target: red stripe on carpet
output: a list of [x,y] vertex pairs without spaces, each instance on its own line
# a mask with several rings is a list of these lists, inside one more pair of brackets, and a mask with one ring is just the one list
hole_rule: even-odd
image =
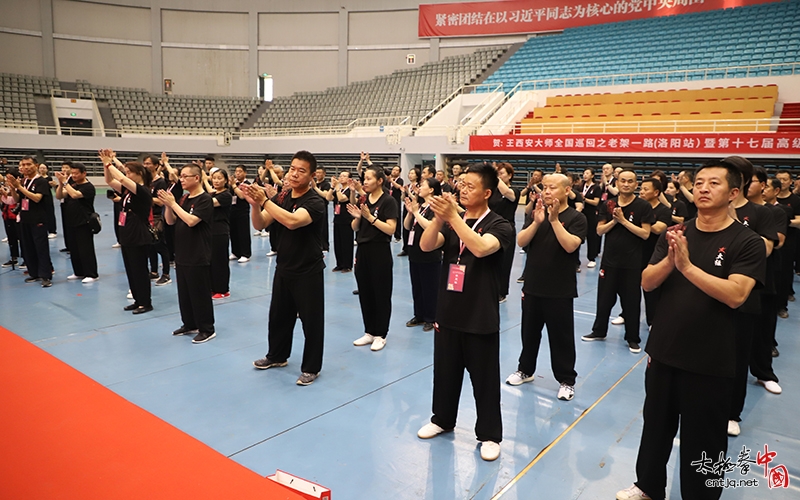
[[142,499],[239,499],[248,498],[294,500],[301,497],[229,459],[211,448],[121,397],[27,341],[0,327],[0,498],[12,500],[63,499],[89,500]]

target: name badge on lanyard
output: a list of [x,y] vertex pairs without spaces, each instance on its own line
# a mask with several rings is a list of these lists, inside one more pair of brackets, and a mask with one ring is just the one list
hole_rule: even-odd
[[341,211],[341,207],[338,203],[334,205],[334,214],[336,215],[340,215]]
[[[450,263],[446,291],[463,292],[463,288],[465,280],[466,265],[460,265],[460,259],[464,249],[465,245],[463,241],[459,239],[459,243],[460,247],[457,261],[454,265]],[[473,232],[490,211],[488,208],[483,214],[473,225],[472,228]],[[466,220],[466,212],[464,215],[464,220]]]

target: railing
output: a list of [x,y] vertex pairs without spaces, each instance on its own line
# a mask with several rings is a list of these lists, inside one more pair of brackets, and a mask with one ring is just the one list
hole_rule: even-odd
[[769,131],[774,131],[778,125],[789,126],[800,126],[800,118],[780,119],[775,117],[759,119],[754,118],[746,119],[692,120],[668,120],[585,122],[520,123],[520,134],[548,134],[552,133],[567,134],[598,133],[687,133],[698,132],[709,133]]
[[89,91],[77,91],[61,89],[51,89],[50,94],[51,97],[61,98],[80,99],[90,99],[95,100],[96,97],[93,92]]
[[[421,126],[429,120],[439,111],[445,107],[458,96],[463,94],[485,92],[492,92],[494,88],[498,87],[498,83],[489,83],[491,84],[467,85],[461,86],[443,100],[418,121],[417,126]],[[503,88],[501,84],[499,88]]]
[[236,137],[248,138],[257,137],[313,136],[316,135],[345,135],[360,127],[401,127],[406,126],[411,127],[411,117],[407,115],[394,116],[360,118],[352,121],[346,125],[334,126],[302,127],[295,127],[275,129],[250,129],[242,130],[233,134]]
[[508,97],[521,90],[542,90],[573,87],[591,87],[611,85],[621,85],[651,83],[664,83],[697,80],[704,80],[736,78],[792,75],[800,74],[800,62],[791,63],[730,67],[676,70],[669,71],[600,75],[577,77],[566,77],[547,79],[521,81],[509,92]]
[[[496,93],[502,92],[503,84],[501,83],[485,91],[486,97],[459,121],[461,126],[465,125],[481,112],[486,112],[487,107],[496,96]],[[505,101],[501,99],[494,103],[495,104],[495,108],[490,110],[488,115],[490,116],[496,107]],[[488,117],[484,116],[481,123]],[[483,93],[484,91],[479,92]]]

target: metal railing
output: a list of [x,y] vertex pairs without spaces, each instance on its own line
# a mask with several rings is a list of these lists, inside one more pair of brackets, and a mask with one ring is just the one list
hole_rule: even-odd
[[521,123],[519,127],[519,133],[526,134],[550,134],[554,133],[565,134],[600,133],[693,133],[697,132],[710,133],[739,132],[762,132],[775,131],[779,126],[800,127],[800,118],[788,118],[780,119],[776,117],[770,118],[731,119],[669,120],[617,121],[526,123]]
[[421,126],[429,120],[439,111],[445,107],[459,95],[470,93],[487,92],[492,92],[497,88],[502,89],[502,84],[492,83],[488,84],[466,85],[460,87],[449,95],[420,119],[416,125],[417,127]]
[[351,132],[357,128],[368,127],[411,127],[411,117],[407,115],[359,118],[352,121],[345,125],[333,126],[300,127],[280,128],[271,129],[267,128],[263,129],[248,129],[233,133],[235,137],[249,138],[258,137],[312,136],[317,135],[345,135]]

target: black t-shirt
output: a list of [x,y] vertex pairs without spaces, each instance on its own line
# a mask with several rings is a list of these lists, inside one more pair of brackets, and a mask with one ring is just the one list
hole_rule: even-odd
[[211,193],[212,201],[216,200],[220,206],[214,206],[213,213],[212,234],[229,234],[230,225],[229,221],[232,203],[233,195],[229,189],[226,189],[219,193]]
[[[136,184],[136,192],[132,192],[123,186],[122,201],[122,210],[120,216],[117,221],[118,227],[118,240],[121,245],[126,246],[138,246],[151,244],[153,239],[149,229],[150,224],[149,220],[152,206],[152,196],[150,190],[143,185]],[[119,224],[124,220],[124,224]]]
[[[777,243],[778,242],[777,229],[774,217],[769,209],[762,205],[757,205],[747,201],[743,206],[736,209],[737,217],[742,225],[748,228],[759,236]],[[752,314],[759,314],[761,311],[760,290],[754,290],[745,302],[739,309],[740,312]],[[768,285],[774,289],[774,284],[767,276],[762,283],[766,286]],[[766,248],[763,257],[766,261]]]
[[510,200],[503,196],[499,191],[499,189],[495,189],[489,199],[489,208],[494,212],[506,219],[511,224],[512,228],[515,228],[515,212],[517,208],[520,194],[520,192],[517,188],[510,187],[514,194],[514,201]]
[[[645,240],[642,250],[642,270],[647,266],[660,236],[660,234],[656,234],[651,231],[651,232],[647,240]],[[658,222],[664,222],[668,228],[673,225],[672,218],[672,210],[668,207],[660,203],[653,209],[654,220],[653,225]]]
[[[158,192],[162,190],[167,190],[168,186],[166,180],[162,177],[153,180],[151,184],[151,195],[154,199],[158,197]],[[163,212],[163,207],[153,203],[152,208],[154,217],[160,217]]]
[[685,221],[689,215],[688,210],[685,203],[678,199],[674,199],[671,201],[672,205],[672,210],[671,215],[674,217],[682,217]]
[[[777,202],[792,209],[792,214],[789,218],[789,223],[795,217],[800,216],[800,197],[792,192],[788,197],[782,198],[777,198]],[[797,238],[800,233],[800,229],[791,227],[790,224],[787,235],[787,238]]]
[[[386,222],[387,220],[394,219],[399,225],[399,208],[397,202],[384,191],[375,204],[369,202],[369,196],[364,196],[362,200],[359,200],[359,206],[363,203],[367,204],[370,213],[379,220]],[[386,234],[375,227],[363,217],[360,220],[359,229],[357,233],[357,243],[360,245],[365,243],[380,242],[390,243],[392,236]]]
[[214,211],[212,197],[207,192],[203,192],[191,198],[187,195],[180,200],[180,206],[187,212],[201,219],[195,226],[190,227],[179,217],[175,214],[175,259],[176,265],[189,266],[210,266],[212,238],[212,226]]
[[[250,208],[249,204],[246,199],[240,198],[233,193],[232,194],[230,213],[231,216],[246,216],[249,214]],[[236,184],[237,187],[243,185],[247,185],[251,184],[249,180],[245,179],[243,182]]]
[[347,210],[347,206],[350,202],[350,188],[346,188],[341,192],[347,199],[344,201],[338,201],[338,192],[334,190],[334,199],[333,204],[334,215],[333,220],[334,224],[351,224],[353,218],[352,217]]
[[[558,241],[552,226],[547,217],[538,229],[527,247],[527,257],[524,276],[536,277],[525,281],[522,290],[524,295],[529,296],[551,298],[568,298],[577,297],[576,261],[580,247],[571,253],[567,253]],[[588,230],[588,224],[585,215],[570,207],[560,213],[558,217],[561,224],[569,233],[579,237],[583,242]]]
[[[447,283],[451,264],[455,264],[459,259],[460,238],[446,223],[440,232],[444,236],[443,253],[443,263],[440,278],[436,317],[437,324],[448,329],[469,333],[480,334],[498,333],[500,328],[499,303],[499,285],[504,252],[513,252],[515,248],[514,241],[514,231],[509,222],[501,216],[490,211],[480,222],[474,230],[480,234],[493,234],[498,240],[502,248],[491,255],[481,258],[476,258],[465,245],[459,264],[465,266],[462,292],[447,291]],[[466,219],[466,224],[471,228],[477,219]]]
[[[391,197],[395,199],[399,206],[401,205],[401,201],[403,190],[394,187],[389,178],[387,178],[384,188],[384,192],[388,192]],[[399,177],[394,181],[401,186],[405,185],[404,184],[404,180]]]
[[96,190],[92,183],[88,181],[81,184],[76,184],[70,180],[70,186],[82,194],[82,198],[74,199],[66,193],[66,188],[61,190],[65,195],[63,207],[64,213],[64,223],[70,227],[76,227],[88,223],[90,215],[95,211],[93,204],[96,194]]
[[292,190],[283,191],[272,198],[273,202],[285,210],[292,213],[302,208],[308,212],[312,220],[309,225],[290,230],[278,222],[274,222],[272,227],[280,226],[281,236],[278,242],[276,271],[286,278],[297,277],[321,271],[325,266],[323,259],[321,235],[321,226],[324,222],[325,206],[324,201],[315,190],[309,189],[306,193],[296,198],[292,198]]
[[[584,185],[582,189],[582,195],[584,199],[584,208],[583,212],[587,218],[587,222],[592,223],[596,221],[599,206],[599,202],[597,206],[586,203],[585,200],[590,200],[600,199],[603,193],[602,188],[597,184],[593,184],[590,186]],[[590,230],[594,230],[595,229],[590,228]]]
[[568,206],[573,207],[571,208],[576,208],[577,203],[585,204],[584,203],[584,199],[581,193],[576,191],[575,192],[575,198],[573,199],[568,196],[567,199]]
[[[419,243],[424,229],[417,223],[416,218],[412,217],[412,223],[411,230],[407,231],[406,250],[410,262],[424,263],[441,262],[442,258],[442,252],[441,248],[428,252],[423,252],[420,248]],[[419,210],[420,214],[427,220],[432,220],[434,216],[433,210],[428,206],[421,206]]]
[[29,191],[35,194],[42,194],[42,197],[38,203],[28,198],[20,193],[20,222],[26,224],[41,224],[45,222],[46,218],[46,206],[52,202],[52,193],[48,181],[43,177],[38,176],[32,179],[25,178],[20,180],[21,184]]
[[[326,179],[324,179],[321,183],[317,183],[317,188],[322,191],[327,191],[331,190],[331,186],[330,182]],[[327,211],[328,201],[327,199],[318,193],[317,193],[322,199],[324,203],[325,207],[326,212]]]
[[[605,234],[605,239],[601,267],[607,267],[629,269],[635,269],[641,265],[644,240],[635,235],[621,224],[617,223],[612,229]],[[644,224],[653,224],[655,219],[652,208],[649,203],[640,198],[636,197],[633,201],[624,207],[617,205],[623,212],[626,219],[640,227]],[[609,213],[607,203],[603,203],[598,214],[598,223],[605,223],[613,219],[613,215]]]
[[677,199],[683,203],[686,208],[687,218],[691,219],[697,217],[697,209],[695,204],[687,199],[682,190],[679,190],[676,194]]
[[[740,313],[706,294],[686,279],[678,270],[674,269],[660,287],[661,293],[645,351],[659,362],[690,372],[716,376],[733,377],[735,372],[736,322]],[[689,254],[692,263],[703,271],[721,279],[726,279],[733,274],[740,274],[756,279],[756,288],[764,281],[765,267],[765,247],[763,241],[754,232],[735,222],[721,231],[708,233],[697,230],[694,219],[685,223]],[[662,234],[650,263],[655,265],[667,256],[668,248],[666,237]]]
[[[776,284],[780,277],[780,249],[774,249],[767,259],[767,264],[766,277],[764,287],[761,292],[766,295],[773,295],[777,293]],[[788,224],[788,212],[784,209],[782,205],[775,205],[765,204],[764,206],[769,209],[773,217],[773,222],[777,233],[786,235]],[[779,243],[776,241],[775,246]]]

